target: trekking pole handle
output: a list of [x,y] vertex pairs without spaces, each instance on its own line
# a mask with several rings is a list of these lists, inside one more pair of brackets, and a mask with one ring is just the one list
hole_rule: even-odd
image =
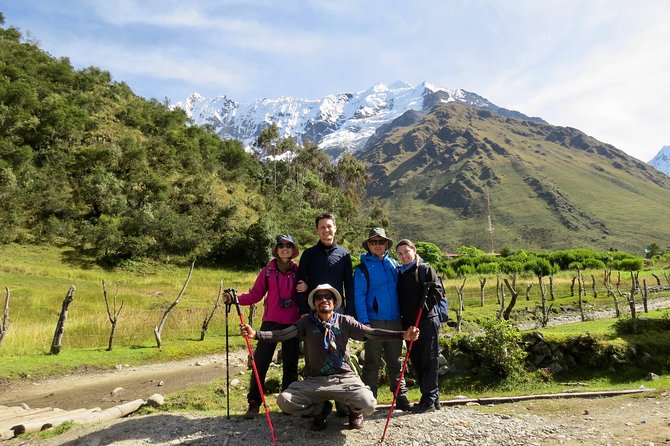
[[229,305],[235,305],[238,315],[239,316],[243,315],[242,314],[240,307],[239,301],[237,295],[237,289],[233,288],[229,288],[224,291],[233,297],[232,298],[232,302],[229,303]]

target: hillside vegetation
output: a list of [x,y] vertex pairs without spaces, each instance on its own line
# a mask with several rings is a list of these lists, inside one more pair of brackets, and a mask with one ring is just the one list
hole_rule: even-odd
[[[373,179],[368,188],[369,195],[378,198],[403,236],[432,240],[452,252],[460,245],[471,245],[488,251],[508,246],[535,249],[563,249],[569,247],[585,247],[602,250],[617,249],[641,254],[644,247],[652,243],[670,247],[670,178],[610,145],[598,141],[575,129],[505,117],[452,102],[435,108],[425,116],[410,112],[383,128],[371,139],[359,158],[367,165]],[[493,228],[492,238],[487,223],[490,214]]]
[[[4,205],[0,217],[0,243],[41,243],[65,245],[92,256],[102,264],[117,265],[141,259],[183,264],[194,260],[203,264],[256,268],[267,260],[269,244],[276,234],[291,232],[301,245],[314,243],[314,215],[329,209],[340,217],[340,241],[358,243],[366,226],[372,224],[361,210],[364,169],[353,157],[344,157],[334,166],[326,155],[314,145],[299,146],[292,140],[280,139],[274,126],[264,130],[258,141],[258,153],[247,153],[240,141],[223,141],[208,129],[191,125],[183,111],[154,100],[146,100],[134,94],[124,82],[114,81],[110,73],[93,67],[75,71],[67,58],[54,58],[23,37],[15,27],[0,28],[0,200]],[[288,150],[294,154],[289,160],[260,162],[259,154],[277,156]],[[374,221],[381,215],[377,209]]]

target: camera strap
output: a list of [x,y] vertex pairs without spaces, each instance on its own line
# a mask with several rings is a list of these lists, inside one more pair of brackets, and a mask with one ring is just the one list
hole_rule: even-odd
[[[292,263],[291,267],[291,271],[290,294],[287,296],[282,296],[282,290],[280,284],[280,272],[277,264],[275,261],[275,276],[278,298],[280,306],[284,306],[281,304],[285,301],[292,301],[295,296],[295,290],[297,275],[298,264]],[[270,269],[268,265],[265,270],[265,283],[266,291],[270,292],[269,291],[269,283]]]

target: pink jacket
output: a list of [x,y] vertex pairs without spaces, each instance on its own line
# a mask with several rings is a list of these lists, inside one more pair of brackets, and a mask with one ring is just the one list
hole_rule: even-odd
[[[298,264],[292,261],[291,269],[285,273],[279,272],[275,258],[268,265],[261,270],[254,284],[249,293],[239,295],[238,298],[241,305],[250,305],[258,302],[267,294],[264,303],[263,321],[269,321],[284,324],[291,324],[295,322],[301,317],[297,306],[296,297],[297,272]],[[283,302],[285,306],[280,305]]]

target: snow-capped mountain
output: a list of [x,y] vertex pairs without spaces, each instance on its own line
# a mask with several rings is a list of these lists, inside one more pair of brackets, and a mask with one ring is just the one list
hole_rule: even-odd
[[649,164],[661,172],[665,173],[666,175],[670,176],[670,146],[664,146],[653,159],[652,159],[647,163]]
[[315,142],[334,158],[346,151],[354,152],[362,148],[380,126],[393,120],[409,110],[424,112],[441,103],[456,101],[480,108],[484,108],[506,116],[542,122],[541,118],[530,118],[518,112],[500,108],[477,94],[460,89],[452,90],[423,83],[417,86],[399,81],[389,85],[378,83],[364,91],[329,95],[319,99],[306,99],[287,97],[257,100],[248,104],[238,103],[227,97],[205,98],[196,93],[174,106],[185,110],[190,118],[198,125],[211,125],[217,134],[224,139],[239,139],[248,147],[252,146],[263,129],[275,122],[282,136],[293,136],[298,142],[308,140]]

